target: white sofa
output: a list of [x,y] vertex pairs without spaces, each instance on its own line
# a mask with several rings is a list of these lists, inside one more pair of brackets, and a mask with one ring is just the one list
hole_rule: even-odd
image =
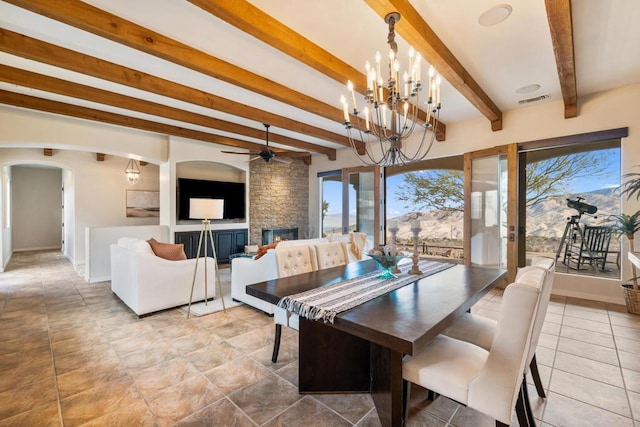
[[[112,244],[110,248],[111,258],[111,289],[125,304],[139,316],[157,311],[182,305],[188,304],[192,285],[196,259],[191,259],[175,261],[166,260],[155,255],[150,246],[145,240],[130,238],[120,238],[117,244]],[[205,292],[204,276],[205,258],[200,258],[198,265],[198,270],[193,293],[193,302],[204,300]],[[214,298],[216,293],[215,284],[215,259],[206,257],[207,267],[207,292],[208,298]]]
[[[278,274],[275,249],[269,249],[260,259],[244,258],[233,258],[231,265],[231,293],[233,299],[244,303],[270,314],[274,312],[273,305],[267,302],[246,294],[246,286],[257,283],[278,278]],[[370,249],[370,245],[363,233],[352,233],[343,235],[334,235],[324,238],[294,240],[282,241],[277,245],[277,249],[308,245],[315,257],[315,246],[325,243],[337,241],[343,242],[348,258],[348,262],[354,262],[368,257],[364,254]],[[353,234],[359,235],[355,241],[361,241],[359,255],[352,245]]]

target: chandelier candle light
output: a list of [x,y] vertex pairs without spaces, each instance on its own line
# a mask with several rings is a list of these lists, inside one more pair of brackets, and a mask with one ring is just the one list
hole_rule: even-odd
[[[389,166],[402,165],[422,160],[426,157],[434,143],[441,105],[441,78],[431,66],[429,71],[426,120],[424,125],[418,124],[419,118],[420,93],[423,89],[421,75],[422,57],[410,48],[408,56],[408,66],[400,78],[400,62],[398,57],[394,26],[400,19],[400,13],[392,12],[385,17],[385,22],[389,25],[388,42],[390,49],[389,54],[388,77],[385,88],[381,70],[381,54],[377,52],[375,58],[375,67],[366,62],[367,87],[364,98],[365,106],[363,110],[364,128],[360,117],[353,83],[348,80],[347,87],[350,93],[353,114],[356,118],[358,135],[355,135],[349,114],[349,107],[345,95],[341,96],[345,127],[352,147],[357,155],[356,146],[359,141],[364,144],[367,158],[358,157],[367,165]],[[419,145],[415,148],[403,147],[403,143],[411,136],[416,126],[424,128]],[[429,142],[425,144],[427,133],[431,133]]]

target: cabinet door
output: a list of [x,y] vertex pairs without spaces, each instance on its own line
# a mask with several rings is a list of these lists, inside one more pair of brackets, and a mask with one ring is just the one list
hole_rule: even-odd
[[230,230],[228,231],[216,231],[216,238],[215,236],[216,244],[216,251],[218,258],[218,262],[220,263],[229,261],[229,256],[233,253],[234,247],[234,232]]
[[236,230],[234,234],[235,246],[232,253],[236,253],[243,252],[245,247],[248,243],[248,231],[246,230]]
[[179,232],[175,233],[175,243],[180,244],[180,243],[184,244],[184,250],[187,258],[191,259],[196,257],[197,248],[199,237],[199,232],[195,231],[191,232]]

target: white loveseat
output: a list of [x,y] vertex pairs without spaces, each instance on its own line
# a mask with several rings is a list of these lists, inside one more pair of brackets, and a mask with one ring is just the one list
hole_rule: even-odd
[[254,307],[269,314],[273,314],[274,309],[272,304],[249,295],[246,292],[246,286],[257,283],[278,278],[278,272],[275,251],[277,249],[301,246],[308,246],[315,258],[315,247],[321,244],[338,241],[343,242],[348,258],[348,262],[354,262],[368,257],[364,255],[371,247],[363,233],[351,233],[343,235],[333,235],[326,238],[291,240],[280,242],[275,249],[269,249],[260,259],[244,258],[233,258],[231,266],[231,290],[232,298]]
[[[161,310],[188,304],[192,285],[196,259],[173,261],[161,258],[155,255],[147,241],[133,238],[120,238],[117,244],[112,244],[110,248],[111,258],[111,289],[125,304],[139,316]],[[204,276],[205,259],[200,257],[193,295],[193,302],[204,300],[205,291]],[[215,297],[215,259],[206,257],[208,273],[207,293],[209,298]]]

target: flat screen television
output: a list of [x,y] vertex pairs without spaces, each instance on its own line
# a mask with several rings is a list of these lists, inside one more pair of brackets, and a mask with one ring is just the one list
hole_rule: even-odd
[[201,198],[224,199],[223,219],[236,220],[246,218],[245,191],[245,183],[216,181],[182,178],[178,178],[177,191],[178,220],[189,220],[189,200],[192,198]]

